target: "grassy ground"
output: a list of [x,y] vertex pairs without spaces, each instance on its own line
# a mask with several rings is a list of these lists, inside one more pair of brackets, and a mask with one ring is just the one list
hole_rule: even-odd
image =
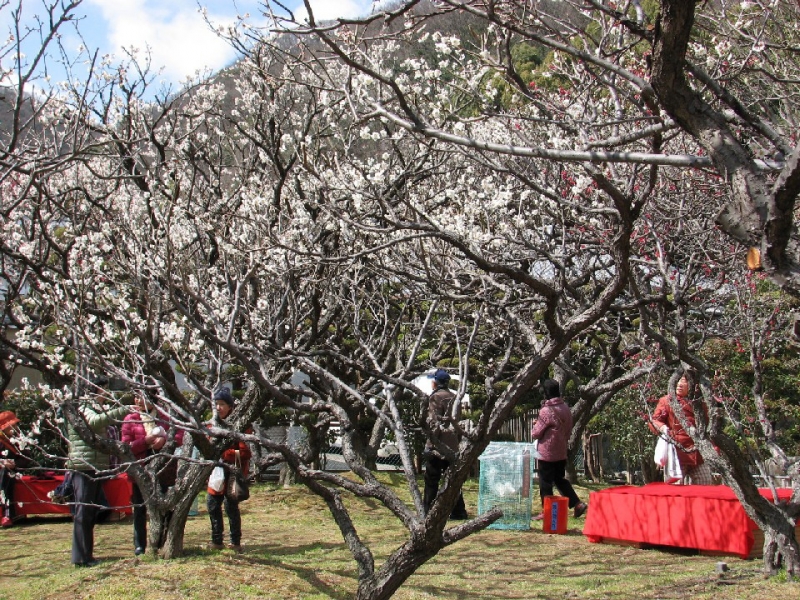
[[[60,518],[30,519],[0,533],[0,599],[168,599],[189,598],[205,600],[251,598],[280,599],[350,599],[356,587],[355,566],[323,503],[300,486],[288,490],[266,484],[255,487],[250,500],[242,504],[245,553],[241,555],[203,550],[209,536],[209,524],[201,502],[201,515],[188,519],[185,557],[170,561],[134,558],[132,550],[132,524],[130,520],[96,526],[96,556],[104,561],[99,567],[75,570],[70,563],[71,522]],[[567,535],[544,535],[538,522],[531,531],[484,531],[446,549],[417,572],[394,597],[400,600],[432,598],[453,599],[533,599],[722,598],[727,599],[800,598],[800,584],[760,576],[761,562],[588,543],[581,533],[582,521],[571,519]],[[351,498],[360,534],[372,545],[378,563],[403,540],[403,534],[388,512],[375,502]],[[469,512],[475,514],[478,484],[471,482],[464,488]],[[723,559],[731,569],[721,577],[716,574],[716,563]],[[588,488],[577,488],[581,497],[588,497]]]

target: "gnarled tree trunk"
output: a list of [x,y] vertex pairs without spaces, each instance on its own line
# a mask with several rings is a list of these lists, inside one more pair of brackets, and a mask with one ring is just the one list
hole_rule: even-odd
[[144,484],[143,494],[148,515],[148,553],[166,559],[176,558],[183,554],[185,526],[192,503],[199,492],[204,489],[214,464],[190,464],[181,469],[174,485],[163,492],[159,489],[146,489],[150,487],[149,482]]
[[797,542],[795,534],[795,529],[792,523],[785,520],[778,519],[775,523],[771,523],[764,531],[764,567],[766,572],[771,575],[777,573],[783,563],[788,575],[793,578],[800,577],[800,547]]
[[602,481],[603,475],[603,469],[602,465],[603,457],[602,438],[601,434],[590,434],[584,436],[584,452],[587,474],[593,482],[598,482]]

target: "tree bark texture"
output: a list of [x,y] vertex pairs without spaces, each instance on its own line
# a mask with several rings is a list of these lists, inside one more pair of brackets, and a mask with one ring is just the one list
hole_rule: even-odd
[[713,441],[720,450],[720,454],[709,442],[697,444],[704,458],[723,474],[725,484],[731,488],[739,499],[745,511],[764,533],[764,569],[767,574],[775,574],[782,561],[787,574],[790,578],[800,577],[800,548],[795,536],[795,521],[787,515],[784,509],[761,496],[747,467],[747,462],[733,440],[723,434],[718,434]]
[[603,459],[602,434],[590,434],[584,436],[584,450],[585,462],[587,470],[587,474],[594,483],[603,481]]
[[797,166],[790,160],[781,177],[784,182],[771,190],[766,176],[757,169],[749,153],[730,128],[724,115],[704,100],[702,96],[689,85],[685,74],[687,69],[686,56],[694,22],[696,4],[695,0],[662,0],[660,17],[657,25],[653,51],[652,86],[665,111],[687,132],[695,138],[707,152],[719,174],[729,183],[732,199],[718,217],[717,222],[723,230],[741,243],[761,248],[765,269],[778,279],[785,289],[796,294],[799,288],[796,281],[800,275],[796,253],[796,245],[792,240],[794,229],[793,212],[799,188]]
[[179,557],[183,555],[185,527],[189,512],[195,497],[204,489],[213,465],[198,463],[181,467],[175,484],[164,492],[157,486],[152,486],[148,480],[140,483],[148,513],[148,552],[152,555],[167,559]]

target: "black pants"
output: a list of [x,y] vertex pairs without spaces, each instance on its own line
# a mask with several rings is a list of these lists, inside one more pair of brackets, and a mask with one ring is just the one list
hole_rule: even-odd
[[0,468],[0,489],[2,491],[6,501],[0,505],[0,518],[4,517],[13,518],[14,516],[14,508],[13,495],[15,482],[15,478],[13,476],[14,472],[4,468]]
[[141,548],[142,550],[146,549],[147,543],[147,510],[144,504],[144,499],[140,489],[135,483],[132,484],[131,503],[133,506],[133,528],[134,530],[133,541],[135,549]]
[[555,485],[561,495],[569,498],[569,507],[574,508],[580,501],[571,484],[565,476],[566,472],[566,460],[551,462],[539,460],[538,463],[540,495],[543,503],[545,497],[553,495],[553,489]]
[[94,541],[93,535],[98,513],[100,509],[99,505],[103,502],[102,482],[89,473],[74,471],[72,477],[72,483],[74,490],[74,503],[73,532],[71,558],[73,564],[84,564],[94,559],[93,552]]
[[229,499],[223,495],[214,495],[209,493],[207,497],[207,508],[211,522],[212,544],[223,544],[223,539],[224,527],[222,515],[222,508],[223,502],[225,507],[225,511],[228,518],[230,533],[230,542],[234,545],[240,545],[241,541],[241,516],[238,502]]
[[[131,503],[133,506],[133,517],[134,535],[133,540],[135,549],[140,548],[144,551],[147,547],[147,530],[148,514],[143,495],[137,484],[133,483],[132,486]],[[167,486],[160,484],[162,493],[166,492]],[[170,512],[165,521],[165,528],[169,520]],[[162,531],[162,535],[167,532]]]
[[[426,514],[428,513],[438,493],[439,488],[439,484],[444,472],[449,466],[449,462],[446,460],[433,454],[428,454],[427,457],[424,478],[424,490],[423,503]],[[463,493],[459,492],[459,496],[451,513],[451,518],[462,519],[468,518],[463,497]]]

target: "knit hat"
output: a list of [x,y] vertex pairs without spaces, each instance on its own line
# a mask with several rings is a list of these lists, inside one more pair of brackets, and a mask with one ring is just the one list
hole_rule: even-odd
[[235,400],[229,388],[225,387],[220,388],[214,393],[213,398],[214,401],[221,401],[227,404],[232,408],[233,408],[235,404]]

